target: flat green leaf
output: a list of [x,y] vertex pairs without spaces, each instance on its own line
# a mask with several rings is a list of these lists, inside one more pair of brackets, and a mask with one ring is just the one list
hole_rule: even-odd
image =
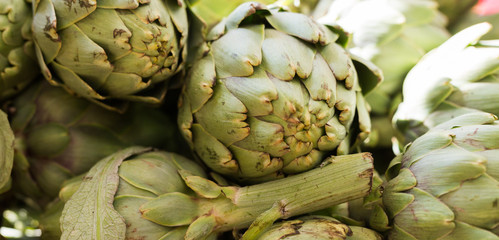
[[8,121],[7,116],[4,112],[0,111],[0,190],[8,183],[13,165],[14,153],[14,135]]
[[125,239],[126,229],[126,225],[123,218],[114,208],[113,204],[114,200],[114,196],[117,190],[119,182],[118,169],[121,163],[126,159],[133,155],[142,153],[150,150],[150,148],[138,147],[130,147],[109,156],[105,158],[92,167],[83,180],[80,186],[65,206],[60,220],[62,233],[61,240],[69,239],[73,240],[84,239],[93,239],[97,240],[104,239]]

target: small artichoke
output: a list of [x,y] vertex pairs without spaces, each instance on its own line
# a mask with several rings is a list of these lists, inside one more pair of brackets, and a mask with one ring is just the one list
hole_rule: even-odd
[[[225,186],[206,179],[207,175],[203,171],[195,162],[173,153],[155,151],[142,147],[131,147],[115,153],[100,161],[80,180],[72,182],[62,189],[60,196],[65,203],[60,219],[62,234],[61,240],[75,239],[81,236],[95,239],[98,235],[111,239],[198,239],[215,238],[218,233],[247,227],[262,213],[277,206],[276,220],[310,212],[334,204],[364,196],[368,193],[372,176],[372,159],[369,154],[357,154],[334,157],[329,165],[283,179],[245,187]],[[58,217],[57,210],[61,205],[54,205],[47,217],[47,221]],[[57,230],[52,228],[51,234],[56,234]]]
[[[384,80],[379,86],[367,95],[366,99],[372,109],[373,131],[367,143],[370,147],[391,147],[391,138],[395,135],[390,120],[400,100],[400,94],[404,78],[407,73],[419,60],[425,53],[444,42],[450,35],[445,28],[445,17],[437,10],[438,4],[433,0],[333,0],[324,16],[316,15],[317,20],[322,23],[337,24],[352,35],[352,41],[348,47],[351,52],[376,64],[383,72]],[[319,13],[325,10],[317,9]]]
[[0,101],[4,100],[16,94],[24,88],[39,75],[39,70],[35,60],[36,58],[33,44],[31,34],[32,11],[30,7],[31,3],[24,0],[2,0],[0,3]]
[[53,87],[42,80],[28,89],[16,98],[10,108],[12,112],[11,124],[16,137],[16,151],[15,158],[16,166],[14,170],[16,188],[37,201],[43,206],[45,201],[51,200],[56,196],[64,180],[74,177],[87,171],[98,161],[104,157],[118,150],[131,145],[145,145],[176,150],[175,140],[176,128],[173,121],[164,114],[158,110],[140,105],[134,105],[124,114],[120,114],[106,110],[82,98],[74,97],[58,87]]
[[331,217],[321,216],[307,216],[303,217],[300,217],[296,219],[284,221],[275,224],[256,239],[259,240],[346,240],[382,240],[381,235],[373,231],[366,228],[348,226]]
[[499,115],[499,40],[479,41],[481,37],[490,30],[491,25],[487,23],[482,23],[470,27],[458,33],[440,46],[427,54],[409,73],[404,81],[403,92],[404,100],[399,106],[394,116],[393,121],[397,128],[402,134],[402,142],[407,143],[417,138],[434,126],[452,118],[470,112],[482,111]]
[[488,113],[479,112],[462,115],[435,127],[406,147],[404,152],[393,160],[387,174],[388,181],[384,188],[383,203],[393,224],[393,229],[388,232],[388,239],[442,239],[446,240],[469,239],[499,239],[499,123],[496,116]]
[[293,174],[306,171],[318,165],[330,153],[347,154],[364,140],[370,132],[370,120],[363,95],[376,86],[381,79],[378,69],[371,64],[360,59],[352,60],[348,52],[339,44],[346,37],[340,33],[335,33],[336,29],[321,25],[304,15],[268,8],[260,3],[246,3],[241,5],[208,33],[210,49],[189,71],[181,97],[178,121],[181,131],[196,153],[208,167],[221,174],[247,181],[264,181],[280,177],[284,174]]
[[183,0],[117,0],[113,1],[99,0],[80,0],[76,1],[56,0],[35,0],[33,28],[34,39],[37,47],[37,56],[45,78],[53,85],[61,85],[70,92],[82,96],[111,109],[124,111],[126,101],[139,101],[151,103],[160,103],[165,96],[170,78],[182,69],[185,63],[188,28],[186,5]]

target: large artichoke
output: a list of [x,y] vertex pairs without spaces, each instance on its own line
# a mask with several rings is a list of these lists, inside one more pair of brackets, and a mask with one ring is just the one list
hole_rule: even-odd
[[[324,16],[315,15],[319,22],[339,24],[345,31],[352,33],[352,40],[349,46],[351,52],[371,61],[382,69],[385,80],[379,86],[366,96],[367,101],[372,109],[373,130],[367,145],[387,147],[391,146],[391,139],[394,135],[390,119],[399,101],[403,80],[408,71],[414,66],[425,53],[444,42],[450,36],[445,27],[445,17],[437,10],[438,4],[433,0],[334,0]],[[320,13],[324,8],[316,10]]]
[[393,229],[388,233],[389,239],[441,239],[445,240],[458,239],[499,239],[499,123],[494,115],[487,113],[480,112],[462,115],[435,127],[406,147],[404,153],[393,160],[387,172],[388,182],[385,186],[383,197],[383,203],[387,210],[388,215],[393,222]]
[[0,3],[0,101],[12,96],[17,93],[29,84],[40,73],[36,62],[33,43],[31,40],[31,33],[32,11],[30,5],[31,3],[24,0],[2,0]]
[[54,0],[35,0],[33,28],[34,38],[37,48],[38,59],[45,77],[52,85],[61,85],[68,90],[110,108],[120,110],[124,109],[123,101],[130,100],[157,103],[164,98],[170,78],[182,69],[186,59],[186,40],[188,33],[186,6],[183,0],[130,0],[107,1],[103,0],[80,0],[76,1]]
[[499,40],[487,41],[479,41],[480,37],[487,33],[491,28],[490,24],[482,23],[468,28],[458,33],[439,47],[430,52],[410,71],[405,80],[403,88],[403,100],[394,116],[394,122],[405,138],[403,142],[408,143],[424,133],[433,126],[459,115],[470,112],[483,111],[499,115]]
[[[372,175],[372,160],[369,154],[358,154],[333,157],[328,165],[283,179],[246,187],[222,186],[207,179],[202,169],[193,162],[179,155],[163,152],[156,152],[140,147],[131,147],[118,152],[100,161],[79,181],[68,184],[61,192],[61,200],[68,200],[64,205],[64,209],[60,218],[62,234],[61,239],[76,239],[83,236],[93,239],[103,235],[108,239],[183,239],[204,239],[208,236],[215,237],[217,233],[248,227],[257,216],[270,209],[276,210],[276,216],[271,221],[313,211],[325,206],[346,201],[366,195],[369,189]],[[51,220],[58,218],[57,211],[51,211]],[[52,228],[52,234],[56,234],[57,230]],[[53,205],[56,210],[61,206]]]
[[14,182],[23,193],[38,201],[43,206],[45,201],[53,199],[57,194],[64,180],[88,171],[98,160],[122,148],[132,145],[143,145],[176,150],[177,142],[174,122],[158,110],[140,105],[134,105],[124,114],[108,111],[82,98],[78,98],[66,93],[63,89],[51,86],[45,82],[41,81],[16,98],[10,110],[12,111],[12,128],[16,136],[16,149],[14,174],[16,178]]
[[350,55],[335,41],[342,42],[344,35],[335,33],[333,29],[319,24],[302,14],[267,9],[263,4],[247,3],[241,5],[208,33],[210,51],[194,65],[188,74],[181,99],[178,122],[183,134],[199,157],[214,171],[229,176],[254,181],[273,179],[281,175],[298,173],[315,167],[329,154],[346,154],[365,139],[370,131],[370,122],[363,95],[373,88],[381,80],[376,68],[369,64],[351,60]]

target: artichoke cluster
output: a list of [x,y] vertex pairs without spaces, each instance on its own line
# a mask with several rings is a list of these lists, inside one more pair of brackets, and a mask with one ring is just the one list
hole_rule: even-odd
[[[494,5],[488,1],[386,0],[259,0],[5,0],[0,2],[0,213],[0,238],[75,239],[113,240],[117,239],[262,240],[297,239],[349,240],[412,239],[499,239],[499,39],[493,41]],[[461,16],[471,16],[487,5],[487,18],[492,22],[473,25]]]

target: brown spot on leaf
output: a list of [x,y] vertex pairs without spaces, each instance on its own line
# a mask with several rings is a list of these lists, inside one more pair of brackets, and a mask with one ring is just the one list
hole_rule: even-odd
[[122,36],[120,35],[126,32],[124,29],[114,29],[113,32],[113,38],[115,38],[119,35]]

